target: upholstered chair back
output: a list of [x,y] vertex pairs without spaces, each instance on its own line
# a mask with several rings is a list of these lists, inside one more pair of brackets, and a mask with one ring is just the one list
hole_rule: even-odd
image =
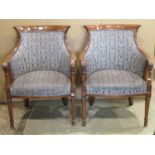
[[85,56],[87,64],[86,67],[87,74],[89,75],[94,72],[101,70],[123,70],[127,71],[132,72],[140,76],[143,76],[143,72],[146,61],[145,57],[143,55],[138,49],[137,45],[135,41],[135,37],[137,30],[136,28],[130,29],[124,28],[126,29],[112,29],[108,28],[102,29],[93,29],[86,27],[89,33],[89,46]]
[[63,29],[57,30],[52,29],[50,30],[45,30],[41,27],[42,28],[37,27],[37,29],[33,28],[30,31],[28,30],[32,28],[26,28],[18,27],[16,28],[19,34],[20,41],[20,45],[17,51],[11,60],[11,66],[13,74],[13,78],[15,79],[21,75],[29,72],[43,70],[51,70],[60,72],[68,76],[69,76],[70,66],[70,57],[65,44],[65,32],[68,27],[66,27],[64,31]]

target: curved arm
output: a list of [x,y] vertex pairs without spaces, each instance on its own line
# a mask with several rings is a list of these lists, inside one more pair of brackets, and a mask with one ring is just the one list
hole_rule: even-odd
[[147,65],[150,67],[148,68],[153,68],[153,59],[150,55],[146,54],[144,54],[147,60]]
[[147,61],[147,67],[149,64],[150,68],[153,68],[153,60],[151,56],[146,52],[142,49],[138,43],[137,36],[137,31],[135,31],[135,42],[138,49],[145,57]]
[[19,40],[17,40],[17,41],[14,48],[12,52],[8,54],[7,55],[4,60],[2,64],[3,69],[6,69],[9,65],[9,63],[12,57],[13,57],[17,50],[19,46]]
[[67,26],[65,32],[64,37],[64,41],[67,49],[69,53],[71,58],[71,62],[70,63],[71,67],[74,67],[76,64],[76,54],[72,52],[71,48],[67,42],[67,33],[70,27],[71,26]]
[[136,44],[139,51],[144,55],[146,59],[148,64],[146,64],[153,68],[153,58],[146,52],[141,48],[137,42],[137,41],[136,39]]
[[147,85],[147,93],[151,98],[151,94],[152,90],[151,92],[152,88],[152,75],[153,65],[153,61],[152,57],[139,47],[139,46],[137,43],[138,50],[144,55],[146,59],[146,63],[144,71],[144,80],[146,81]]
[[85,68],[86,64],[86,62],[85,55],[88,50],[90,43],[90,32],[87,26],[84,26],[84,27],[86,30],[88,35],[88,39],[87,40],[86,45],[82,51],[81,50],[80,57],[80,62],[81,66]]
[[12,52],[8,54],[7,55],[2,64],[2,67],[4,71],[5,75],[6,83],[6,87],[9,87],[10,83],[11,84],[13,80],[13,75],[12,75],[10,62],[12,57],[13,57],[17,50],[19,46],[19,39],[16,43],[14,48]]
[[19,46],[19,41],[17,41],[15,47],[11,53],[7,54],[7,55],[2,64],[2,67],[4,71],[5,77],[5,87],[7,100],[11,100],[10,89],[11,84],[13,80],[13,75],[12,74],[10,62],[12,57],[13,57],[17,50]]

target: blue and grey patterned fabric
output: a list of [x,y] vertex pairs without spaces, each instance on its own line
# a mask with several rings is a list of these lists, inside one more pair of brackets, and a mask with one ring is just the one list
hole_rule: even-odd
[[146,59],[145,58],[140,52],[137,48],[134,38],[134,31],[132,30],[93,30],[91,31],[90,32],[90,44],[88,50],[86,54],[86,60],[87,64],[86,68],[88,77],[91,73],[101,70],[123,70],[131,72],[136,74],[142,77],[143,75],[144,67],[146,63]]
[[59,72],[53,71],[36,71],[28,73],[27,73],[18,77],[12,84],[10,91],[12,96],[54,96],[69,95],[70,93],[70,81],[68,77],[63,74]]
[[139,94],[146,93],[147,86],[145,81],[139,76],[131,72],[124,71],[120,70],[101,70],[103,71],[98,71],[94,73],[91,74],[88,78],[86,82],[86,86],[87,94],[106,95],[126,95]]
[[11,60],[10,64],[12,69],[13,77],[15,79],[21,75],[25,74],[26,73],[41,70],[46,70],[57,71],[62,73],[69,77],[70,67],[70,57],[66,48],[64,41],[64,32],[54,31],[49,32],[41,31],[39,32],[21,32],[21,41],[18,50]]

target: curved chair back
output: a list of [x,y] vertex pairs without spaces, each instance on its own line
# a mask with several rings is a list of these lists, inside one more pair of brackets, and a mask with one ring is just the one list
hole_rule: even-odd
[[86,68],[87,72],[87,76],[94,72],[101,70],[124,70],[132,72],[142,77],[144,72],[144,67],[146,63],[146,60],[144,56],[140,51],[136,42],[136,35],[137,31],[140,26],[141,25],[102,25],[98,26],[85,26],[88,32],[89,36],[87,51],[85,55],[85,58],[87,63]]
[[43,70],[51,70],[60,72],[68,76],[69,76],[70,66],[70,58],[66,45],[66,34],[69,28],[69,26],[24,26],[22,27],[15,27],[16,31],[17,29],[20,44],[15,54],[11,60],[11,66],[13,74],[13,78],[15,79],[19,76],[26,73],[34,71]]

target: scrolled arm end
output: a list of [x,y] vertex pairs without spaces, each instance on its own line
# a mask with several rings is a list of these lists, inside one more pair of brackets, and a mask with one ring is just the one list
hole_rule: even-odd
[[152,71],[153,67],[153,59],[150,55],[146,55],[147,63],[147,64],[150,70],[151,69]]
[[148,56],[146,56],[147,61],[146,62],[146,66],[145,71],[150,74],[151,77],[153,66],[153,61],[152,57]]
[[6,71],[7,67],[8,69],[9,63],[7,62],[3,62],[2,65],[3,70]]
[[84,52],[81,52],[80,57],[80,62],[81,66],[85,67],[86,65],[85,55]]
[[71,67],[75,67],[76,65],[76,60],[77,62],[76,55],[75,53],[71,53],[71,63],[70,61]]

